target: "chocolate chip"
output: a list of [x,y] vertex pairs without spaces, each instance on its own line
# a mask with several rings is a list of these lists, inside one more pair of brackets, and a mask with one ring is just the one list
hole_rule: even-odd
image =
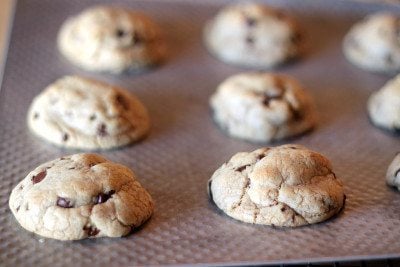
[[395,173],[395,175],[393,176],[397,177],[400,172],[400,169],[398,169]]
[[292,146],[288,148],[295,150],[298,149],[296,148],[298,147],[296,147]]
[[142,43],[143,40],[142,39],[137,32],[134,32],[132,38],[132,45],[134,45],[134,46],[139,44]]
[[106,202],[109,198],[113,197],[112,196],[115,192],[116,191],[112,190],[107,193],[99,193],[97,197],[95,197],[95,204],[100,204]]
[[123,95],[119,94],[117,94],[115,100],[116,98],[117,103],[123,107],[123,109],[127,110],[129,109],[129,105],[126,99]]
[[268,106],[269,106],[271,100],[275,99],[279,99],[281,98],[280,94],[279,96],[269,96],[265,94],[263,100],[263,105]]
[[72,167],[68,168],[68,170],[72,170],[76,168],[75,167]]
[[386,64],[387,63],[391,65],[393,64],[393,58],[392,54],[388,53],[385,57]]
[[268,106],[269,106],[270,99],[266,94],[263,99],[263,103],[262,101],[263,105]]
[[250,45],[254,44],[255,41],[253,37],[249,36],[248,37],[247,36],[245,40],[246,42],[246,43]]
[[296,121],[298,121],[302,119],[303,117],[302,113],[298,110],[297,109],[293,109],[293,119]]
[[257,156],[257,160],[259,160],[263,159],[266,155],[262,154],[261,154]]
[[117,37],[120,38],[124,37],[126,34],[126,32],[125,31],[121,29],[117,29],[116,34]]
[[297,109],[295,109],[289,102],[288,106],[289,104],[289,108],[293,116],[293,120],[296,121],[301,120],[303,118],[303,114]]
[[254,18],[250,17],[246,17],[246,20],[245,18],[247,26],[252,27],[256,25],[258,21]]
[[92,114],[89,118],[90,121],[94,121],[96,119],[96,115],[94,114]]
[[91,226],[85,226],[84,225],[83,230],[86,231],[88,236],[94,236],[96,235],[101,231],[95,227]]
[[286,207],[282,207],[281,210],[282,212],[286,211]]
[[106,129],[106,125],[103,123],[101,123],[98,128],[97,132],[99,136],[106,136],[108,134]]
[[58,197],[57,200],[57,206],[59,206],[63,208],[71,208],[74,206],[71,203],[71,201],[67,199],[62,197]]
[[302,35],[298,32],[292,34],[290,40],[291,38],[291,42],[295,44],[299,43],[302,39]]
[[39,117],[39,113],[35,112],[33,116],[33,119],[38,119]]
[[62,141],[66,142],[69,138],[69,135],[66,133],[64,133],[62,137]]
[[25,187],[23,185],[20,185],[19,190],[21,190]]
[[251,165],[249,164],[245,165],[244,165],[235,169],[235,171],[241,172],[247,167]]
[[19,205],[16,209],[17,213],[19,211],[20,207]]
[[47,174],[46,170],[42,171],[36,175],[33,176],[31,180],[32,180],[33,184],[39,183],[40,182],[44,179]]

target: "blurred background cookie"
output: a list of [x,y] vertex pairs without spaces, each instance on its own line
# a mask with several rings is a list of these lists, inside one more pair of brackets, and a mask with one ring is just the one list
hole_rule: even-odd
[[353,25],[343,40],[343,50],[346,57],[350,62],[359,67],[369,71],[395,73],[400,72],[400,43],[399,39],[400,27],[400,19],[399,17],[389,13],[378,13],[366,17],[365,19]]
[[243,2],[226,6],[211,20],[207,24],[204,30],[204,42],[209,51],[218,58],[227,63],[251,67],[262,68],[269,68],[280,64],[298,55],[302,49],[301,35],[298,27],[294,20],[288,16],[283,12],[258,3],[247,2]]
[[379,90],[373,93],[369,98],[367,106],[369,117],[373,124],[378,127],[389,131],[395,133],[400,134],[400,75],[397,75],[396,77],[389,81]]
[[97,6],[86,9],[76,16],[67,19],[60,29],[58,37],[58,46],[61,53],[71,62],[86,70],[92,71],[118,73],[130,70],[138,70],[158,63],[165,57],[166,51],[165,43],[161,35],[161,30],[150,18],[143,14],[132,10],[113,7],[101,6]]

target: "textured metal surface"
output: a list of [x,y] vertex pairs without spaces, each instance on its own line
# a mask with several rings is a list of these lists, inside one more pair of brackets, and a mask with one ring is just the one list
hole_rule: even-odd
[[284,264],[268,265],[266,266],[275,267],[396,267],[400,266],[400,260],[398,259],[388,259],[384,260],[380,259],[382,260],[377,260],[355,261],[347,261],[343,262],[341,261],[327,262],[317,263],[319,262],[308,263],[304,263],[300,264],[298,263]]
[[269,266],[276,267],[395,267],[400,266],[400,259],[396,258],[398,259],[388,259],[360,261],[338,261],[330,262],[316,263],[292,264],[287,264],[271,265]]
[[[0,98],[0,266],[31,265],[52,265],[57,266],[163,264],[244,264],[321,261],[400,256],[400,194],[385,185],[384,174],[396,151],[400,149],[399,139],[384,133],[370,125],[366,117],[365,103],[369,94],[383,85],[389,77],[365,72],[354,67],[345,60],[341,52],[341,40],[349,25],[367,13],[389,7],[356,3],[329,1],[268,1],[273,5],[282,6],[291,11],[301,22],[307,33],[308,52],[302,59],[277,69],[299,79],[315,97],[320,117],[319,127],[310,134],[289,141],[303,144],[324,154],[332,160],[336,174],[344,181],[347,198],[346,207],[340,215],[324,223],[295,229],[282,229],[241,223],[225,216],[209,202],[206,191],[206,184],[213,171],[236,152],[257,149],[256,145],[228,138],[212,122],[208,106],[208,98],[222,79],[245,69],[228,66],[212,58],[201,45],[201,31],[205,21],[216,12],[218,5],[213,0],[201,3],[180,1],[112,1],[131,8],[143,9],[162,25],[169,42],[171,56],[164,65],[145,73],[120,76],[98,75],[83,72],[68,63],[58,54],[55,43],[58,28],[66,17],[97,1],[81,0],[60,1],[48,0],[20,0],[17,6],[11,41]],[[47,85],[64,74],[82,74],[124,86],[138,96],[149,109],[154,127],[149,137],[137,145],[102,153],[107,157],[133,168],[156,201],[156,208],[153,218],[139,230],[126,238],[61,242],[41,238],[22,229],[10,213],[7,202],[11,190],[28,172],[41,163],[74,152],[62,150],[42,142],[28,132],[25,120],[27,109],[32,99]]]

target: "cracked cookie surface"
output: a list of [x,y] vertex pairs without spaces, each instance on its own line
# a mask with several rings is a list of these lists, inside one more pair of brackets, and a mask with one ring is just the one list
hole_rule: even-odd
[[377,72],[387,72],[391,73],[400,71],[400,18],[391,13],[378,13],[366,17],[365,19],[357,23],[352,27],[344,38],[343,49],[346,58],[355,65],[364,69]]
[[103,6],[95,6],[85,10],[76,16],[67,19],[61,28],[58,37],[58,46],[60,51],[68,60],[84,69],[91,71],[118,73],[130,70],[140,69],[158,63],[165,57],[166,51],[165,43],[161,35],[160,29],[152,20],[142,13],[122,8]]
[[128,234],[133,229],[144,223],[152,214],[154,206],[151,196],[140,184],[131,170],[122,165],[111,162],[96,154],[76,154],[44,163],[28,174],[12,191],[9,201],[10,209],[21,226],[27,230],[42,236],[62,240],[75,240],[87,238],[106,237],[120,237]]
[[281,11],[260,4],[247,2],[230,5],[222,9],[212,20],[208,22],[204,30],[204,42],[209,51],[221,60],[227,63],[252,67],[266,68],[275,66],[297,56],[303,50],[303,46],[299,29],[294,20]]
[[49,86],[33,100],[27,115],[28,126],[38,136],[58,146],[72,148],[93,150],[114,148],[129,144],[143,138],[149,130],[150,126],[149,116],[145,107],[133,94],[123,89],[100,82],[76,76],[65,76]]
[[394,133],[400,134],[400,75],[397,75],[396,77],[389,81],[379,90],[371,94],[370,98],[369,96],[367,107],[370,119],[375,126],[388,130]]
[[255,142],[268,142],[285,138],[301,134],[314,127],[316,123],[316,113],[314,104],[311,98],[298,82],[291,78],[286,76],[269,73],[243,73],[231,77],[222,82],[210,99],[210,104],[213,110],[213,117],[217,124],[226,132],[231,136]]
[[232,218],[249,223],[291,227],[321,222],[338,213],[344,205],[345,198],[342,182],[334,175],[329,159],[300,145],[284,145],[272,148],[261,148],[252,152],[244,152],[238,153],[214,172],[209,182],[209,191],[212,199],[219,208]]
[[386,175],[386,181],[389,186],[396,187],[399,191],[400,189],[400,151],[395,157],[389,166]]

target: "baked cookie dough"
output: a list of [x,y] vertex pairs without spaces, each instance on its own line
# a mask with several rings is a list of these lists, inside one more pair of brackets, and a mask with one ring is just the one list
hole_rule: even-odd
[[297,56],[302,50],[301,34],[297,25],[289,16],[282,12],[260,4],[249,2],[243,2],[227,6],[220,11],[212,20],[208,22],[204,30],[204,42],[209,51],[218,58],[227,63],[251,67],[262,68],[267,68],[275,66]]
[[209,182],[209,191],[212,199],[217,206],[229,216],[238,220],[249,223],[288,227],[292,227],[316,223],[326,220],[339,212],[344,207],[345,197],[342,183],[334,174],[329,160],[320,154],[299,145],[285,145],[272,148],[262,148],[249,153],[245,152],[238,153],[220,167],[212,176]]
[[28,124],[31,131],[40,137],[60,147],[94,150],[114,148],[129,144],[140,139],[148,132],[150,125],[148,114],[146,109],[136,97],[127,91],[104,83],[77,76],[65,76],[49,86],[40,94],[34,98],[27,115]]
[[77,240],[86,238],[109,237],[120,237],[128,234],[133,229],[144,223],[153,213],[154,205],[151,197],[136,179],[134,173],[125,166],[111,162],[96,154],[75,154],[44,163],[31,172],[12,190],[9,201],[9,206],[13,214],[22,227],[29,231],[45,237],[63,240]]
[[375,92],[369,97],[368,104],[368,111],[370,119],[375,126],[388,130],[394,133],[400,133],[400,75],[397,75],[396,77],[388,82],[379,90]]
[[312,100],[306,91],[301,87],[297,81],[289,77],[281,75],[269,73],[243,73],[230,77],[220,84],[216,91],[210,99],[210,103],[216,123],[231,136],[255,142],[268,142],[285,138],[297,135],[311,129],[316,123],[316,111]]
[[387,72],[391,73],[400,71],[400,43],[399,39],[400,23],[400,18],[391,13],[378,13],[366,17],[365,19],[355,24],[345,36],[343,44],[343,50],[346,57],[350,62],[357,66],[366,70],[377,72]]
[[161,61],[165,56],[166,50],[165,43],[161,35],[159,27],[149,18],[144,14],[131,10],[113,7],[101,6],[97,6],[86,9],[76,16],[67,19],[60,29],[58,37],[58,46],[60,51],[69,61],[82,68],[89,71],[119,73],[130,70],[138,70],[157,63]]
[[386,181],[389,186],[396,187],[399,191],[400,189],[400,151],[395,157],[389,166],[386,175]]

